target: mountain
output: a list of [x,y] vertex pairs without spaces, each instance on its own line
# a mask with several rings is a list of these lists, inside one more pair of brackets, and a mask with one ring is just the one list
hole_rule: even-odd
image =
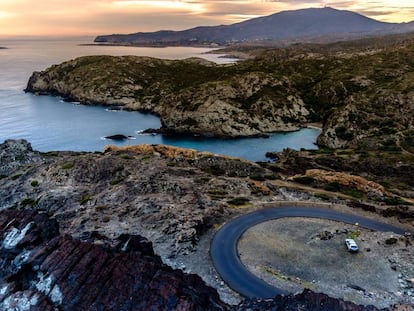
[[154,32],[141,32],[130,34],[118,34],[98,36],[94,42],[103,43],[142,45],[188,45],[217,44],[222,45],[239,42],[288,41],[313,41],[318,40],[327,41],[356,38],[360,37],[414,31],[414,22],[408,23],[388,23],[375,20],[354,12],[326,7],[324,8],[312,8],[281,12],[271,15],[252,19],[231,25],[209,26],[202,26],[180,31],[171,31],[165,30]]

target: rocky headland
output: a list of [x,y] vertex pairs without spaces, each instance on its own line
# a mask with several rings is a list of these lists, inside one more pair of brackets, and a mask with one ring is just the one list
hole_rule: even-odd
[[[208,252],[209,241],[215,229],[227,220],[274,200],[300,200],[318,203],[319,199],[304,192],[277,186],[278,174],[256,163],[180,148],[157,145],[122,147],[108,146],[103,153],[50,152],[42,153],[32,150],[28,142],[9,140],[0,145],[0,169],[1,181],[0,194],[1,264],[3,268],[0,277],[0,303],[7,311],[19,305],[34,310],[59,308],[63,310],[83,310],[87,303],[91,308],[108,310],[122,306],[127,310],[146,310],[147,305],[159,306],[159,310],[250,310],[295,310],[299,305],[309,311],[324,306],[321,310],[378,310],[309,291],[299,294],[262,301],[253,300],[242,301],[224,285],[214,271]],[[411,230],[407,215],[391,214],[387,218]],[[218,290],[222,299],[237,306],[231,306],[221,301],[213,289],[207,286],[204,282]],[[173,269],[200,275],[204,280]]]
[[26,90],[37,94],[47,94],[63,96],[67,100],[80,102],[84,104],[101,104],[154,113],[160,116],[164,132],[224,137],[265,135],[271,132],[293,130],[304,127],[313,122],[323,124],[323,131],[318,140],[318,145],[330,148],[350,148],[364,150],[400,151],[412,153],[414,104],[413,67],[414,43],[410,38],[393,45],[382,45],[379,49],[374,44],[352,49],[339,49],[333,45],[266,50],[256,54],[256,58],[231,65],[219,65],[198,59],[176,60],[163,60],[146,57],[125,56],[121,57],[101,56],[91,56],[75,59],[33,74],[28,83]]

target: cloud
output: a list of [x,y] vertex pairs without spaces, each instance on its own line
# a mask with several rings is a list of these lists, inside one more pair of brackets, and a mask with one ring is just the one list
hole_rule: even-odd
[[209,25],[228,24],[259,16],[267,15],[284,10],[291,10],[309,7],[320,7],[329,6],[339,9],[346,9],[361,13],[370,17],[387,21],[409,21],[414,20],[414,7],[407,5],[407,0],[263,0],[70,0],[0,0],[0,35],[15,34],[52,34],[56,35],[77,34],[126,33],[164,29],[178,30],[201,25]]

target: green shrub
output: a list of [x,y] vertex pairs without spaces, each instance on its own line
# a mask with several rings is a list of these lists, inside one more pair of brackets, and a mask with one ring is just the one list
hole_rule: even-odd
[[265,174],[265,179],[270,180],[276,180],[277,178],[278,177],[274,174],[267,174],[266,176]]
[[32,198],[27,198],[23,199],[20,203],[20,205],[23,207],[30,206],[32,208],[36,206],[39,202],[40,198],[36,199],[36,200]]
[[123,179],[124,178],[116,178],[110,181],[110,185],[116,185],[120,183]]
[[81,205],[85,205],[87,203],[92,200],[92,196],[90,195],[84,195],[81,199],[80,203]]
[[258,181],[265,181],[265,179],[266,179],[264,175],[258,174],[253,174],[249,176],[252,179]]
[[335,129],[336,136],[341,139],[346,140],[348,141],[353,139],[353,134],[351,132],[350,133],[346,127],[340,126]]
[[67,170],[72,169],[74,166],[74,162],[68,162],[64,164],[61,166],[62,169]]
[[347,195],[352,196],[352,197],[360,199],[364,197],[364,192],[361,191],[356,189],[348,189],[341,192]]
[[213,165],[209,167],[202,170],[210,174],[218,176],[220,175],[224,175],[226,172],[225,170],[220,167],[216,165]]
[[120,154],[120,158],[128,160],[134,159],[134,157],[127,154]]
[[15,174],[17,175],[13,175],[11,178],[12,180],[16,180],[17,179],[21,176],[23,175],[21,174]]
[[238,197],[234,198],[226,202],[229,204],[238,206],[247,204],[250,200],[248,198],[242,197]]
[[326,184],[324,188],[325,190],[329,191],[336,192],[340,191],[341,187],[341,185],[337,182],[331,182],[327,184]]
[[316,181],[315,180],[313,177],[307,176],[299,176],[294,178],[294,181],[301,184],[308,185],[312,184]]
[[37,180],[33,180],[31,183],[31,186],[34,187],[38,187],[39,186],[39,182]]
[[404,200],[399,197],[385,197],[380,200],[383,202],[387,205],[410,205],[412,204]]

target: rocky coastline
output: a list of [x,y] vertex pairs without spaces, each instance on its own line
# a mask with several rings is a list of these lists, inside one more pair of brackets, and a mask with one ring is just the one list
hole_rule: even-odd
[[[108,57],[86,57],[67,62],[59,66],[53,66],[45,72],[34,72],[29,81],[25,91],[41,95],[62,96],[65,100],[79,102],[83,104],[117,106],[127,110],[135,110],[152,113],[160,117],[162,126],[160,132],[174,134],[186,134],[221,137],[261,136],[280,131],[292,131],[300,129],[307,120],[308,111],[295,93],[287,96],[287,101],[278,100],[274,101],[263,97],[269,88],[280,88],[288,87],[287,82],[265,76],[261,73],[248,73],[231,77],[238,69],[234,66],[221,66],[199,59],[191,59],[179,61],[171,61],[140,57]],[[251,109],[243,105],[245,99],[263,91],[257,98],[257,107]],[[232,80],[225,83],[217,81],[210,82],[211,78],[227,76]],[[95,77],[90,76],[93,72],[106,72]],[[120,81],[127,81],[122,86]],[[125,68],[120,71],[118,66]]]
[[[128,301],[127,310],[145,310],[145,303],[168,306],[167,310],[176,310],[181,305],[183,310],[270,310],[286,310],[305,305],[305,310],[313,310],[318,306],[325,305],[325,310],[379,310],[374,307],[360,305],[308,291],[301,294],[261,301],[239,301],[214,273],[208,254],[209,240],[215,228],[224,222],[249,210],[253,206],[280,199],[291,200],[298,199],[319,201],[310,195],[276,186],[278,177],[274,172],[257,164],[235,158],[222,157],[193,150],[159,145],[144,145],[124,147],[109,146],[101,153],[54,152],[42,153],[33,150],[28,142],[9,140],[0,145],[0,173],[2,184],[0,188],[0,227],[3,232],[1,259],[3,268],[0,278],[2,307],[32,304],[33,309],[58,307],[64,310],[76,310],[75,302],[83,301],[83,295],[88,295],[87,303],[107,311]],[[124,279],[130,274],[121,269],[140,269],[147,265],[153,266],[154,276],[148,279],[143,275],[140,280]],[[132,284],[142,284],[143,300],[127,294],[131,289]],[[94,258],[105,260],[91,273],[89,268]],[[165,266],[166,263],[175,269],[202,276],[203,280]],[[56,270],[57,261],[64,263],[68,269]],[[98,290],[94,283],[102,285],[107,291]],[[115,291],[101,282],[113,284]],[[145,295],[148,283],[153,287]],[[114,269],[104,268],[112,262]],[[220,300],[214,290],[211,286],[220,292]],[[69,252],[70,248],[83,251]]]
[[41,72],[34,72],[27,84],[26,91],[41,95],[61,96],[66,100],[92,105],[105,105],[118,108],[152,113],[160,117],[162,126],[159,132],[222,137],[239,137],[267,135],[272,132],[297,130],[311,123],[323,123],[323,130],[318,140],[318,146],[330,148],[349,148],[363,150],[400,150],[412,153],[413,129],[413,99],[411,74],[414,70],[411,60],[414,55],[414,44],[408,40],[377,49],[373,46],[365,46],[360,50],[350,48],[341,50],[332,45],[312,47],[305,46],[297,49],[261,49],[257,52],[252,51],[256,58],[229,65],[219,65],[197,58],[182,60],[163,60],[147,57],[124,56],[120,57],[102,56],[83,57],[55,65]]

